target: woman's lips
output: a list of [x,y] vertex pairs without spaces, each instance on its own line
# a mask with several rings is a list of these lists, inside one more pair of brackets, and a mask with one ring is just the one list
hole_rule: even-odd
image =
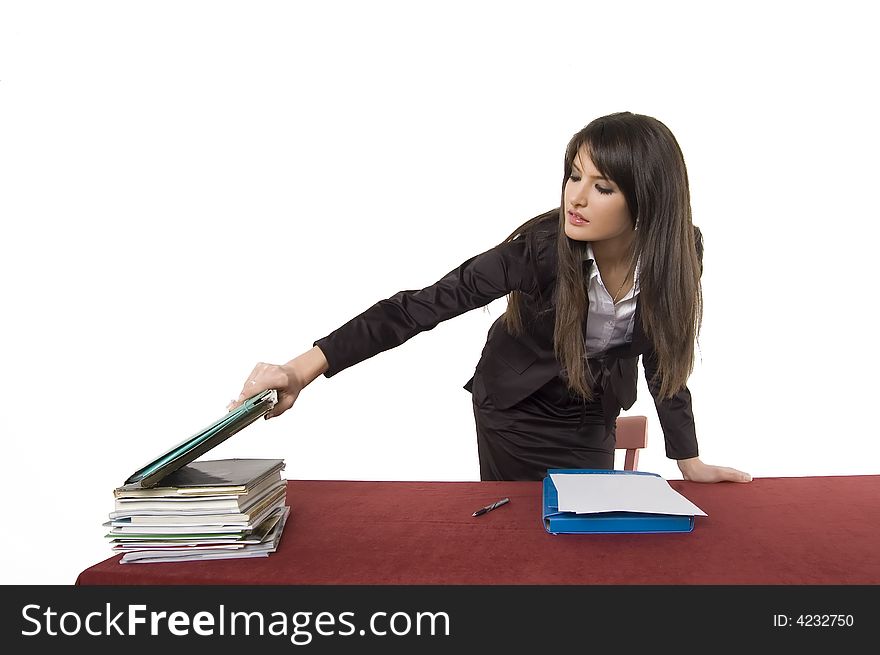
[[569,222],[574,225],[585,225],[590,222],[587,220],[583,219],[573,212],[568,212]]

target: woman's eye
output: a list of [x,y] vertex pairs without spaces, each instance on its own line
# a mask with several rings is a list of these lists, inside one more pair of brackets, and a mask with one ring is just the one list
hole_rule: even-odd
[[[606,195],[613,193],[613,189],[608,189],[601,187],[597,184],[595,187],[601,194]],[[581,178],[573,173],[568,178],[573,182],[578,182]]]

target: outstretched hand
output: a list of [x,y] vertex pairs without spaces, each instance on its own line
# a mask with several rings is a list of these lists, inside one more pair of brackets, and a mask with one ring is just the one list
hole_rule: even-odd
[[227,411],[232,411],[248,398],[268,389],[276,389],[278,393],[278,401],[274,408],[265,414],[266,419],[280,415],[292,406],[305,385],[301,377],[293,366],[289,364],[281,365],[258,363],[246,380],[238,399],[232,400],[227,407]]
[[681,460],[678,460],[678,466],[685,480],[708,483],[723,482],[727,481],[734,482],[750,482],[752,479],[751,475],[733,468],[709,465],[702,462],[698,457]]

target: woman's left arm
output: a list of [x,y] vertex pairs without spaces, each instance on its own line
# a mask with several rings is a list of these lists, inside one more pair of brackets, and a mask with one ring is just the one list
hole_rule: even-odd
[[653,349],[649,349],[642,357],[646,381],[654,400],[666,443],[666,456],[676,460],[685,480],[710,483],[726,481],[748,482],[752,479],[749,474],[732,468],[709,465],[700,460],[693,414],[691,394],[687,386],[667,399],[661,399],[659,394],[661,382],[657,373],[657,359]]
[[[691,403],[691,396],[687,386],[669,400],[658,400],[660,384],[655,377],[657,369],[656,356],[652,350],[643,357],[643,363],[648,384],[658,410],[658,414],[667,440],[667,455],[675,457],[679,468],[685,480],[709,483],[726,481],[739,482],[749,482],[753,479],[748,473],[732,468],[705,464],[699,459]],[[694,225],[694,234],[701,275],[703,270],[703,241],[700,229]],[[690,451],[694,455],[681,457],[682,451]],[[673,452],[678,448],[678,453]]]

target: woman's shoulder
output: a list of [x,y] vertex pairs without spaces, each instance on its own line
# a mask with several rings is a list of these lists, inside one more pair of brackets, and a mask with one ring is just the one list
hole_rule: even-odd
[[514,241],[519,240],[528,244],[535,254],[548,249],[555,251],[555,246],[559,228],[559,209],[557,208],[538,216],[532,219],[519,228],[519,231],[513,239]]
[[558,233],[559,227],[559,208],[557,207],[535,217],[527,224],[529,229],[527,230],[537,238],[542,239],[555,239]]
[[556,278],[557,244],[557,239],[559,231],[559,208],[555,208],[532,219],[524,225],[509,243],[519,245],[516,249],[528,262],[531,273],[536,283],[536,289],[546,289]]

